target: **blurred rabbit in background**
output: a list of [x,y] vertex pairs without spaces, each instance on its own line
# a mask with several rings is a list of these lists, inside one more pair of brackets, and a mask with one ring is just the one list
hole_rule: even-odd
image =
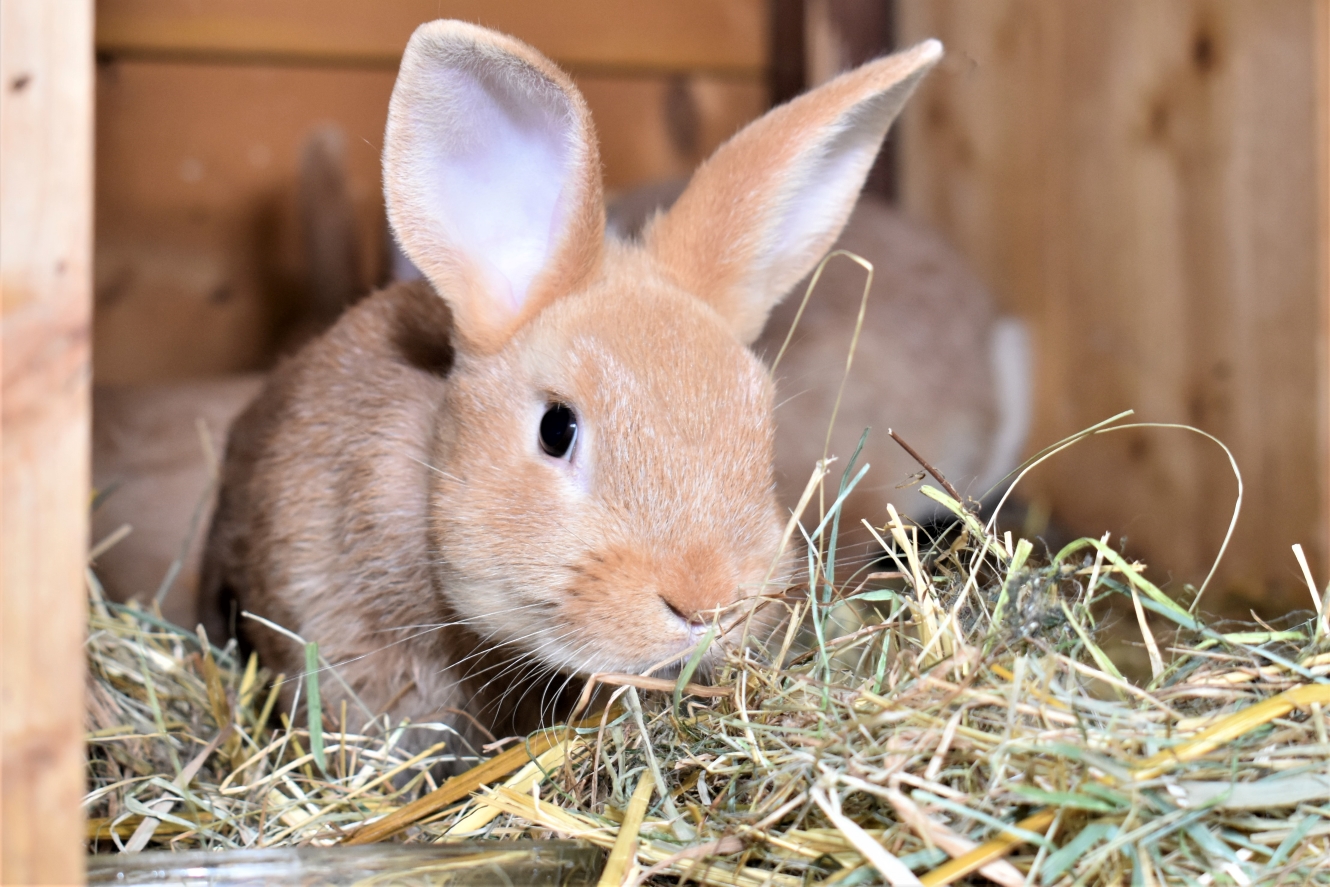
[[[921,523],[937,516],[937,505],[916,491],[921,466],[886,433],[893,429],[968,498],[980,501],[1019,463],[1030,425],[1032,397],[1030,345],[1024,323],[998,314],[988,291],[944,239],[872,194],[863,195],[835,247],[866,259],[874,270],[863,323],[828,447],[827,432],[842,382],[867,279],[866,269],[846,256],[831,257],[776,368],[777,397],[776,475],[781,502],[791,508],[798,502],[817,460],[826,453],[838,458],[829,477],[834,487],[866,428],[870,430],[854,471],[866,463],[872,467],[845,502],[840,523],[842,544],[861,543],[876,550],[860,520],[879,527],[888,520],[887,504]],[[687,181],[673,180],[644,186],[610,200],[607,225],[613,236],[633,239],[680,194]],[[776,308],[754,349],[771,364],[781,351],[807,289],[807,280]]]
[[[175,383],[95,387],[93,397],[93,483],[97,496],[91,522],[91,544],[123,537],[95,557],[95,572],[112,600],[158,600],[168,621],[191,628],[198,623],[197,590],[202,541],[215,501],[215,473],[233,420],[263,387],[265,373],[251,373]],[[303,301],[294,307],[277,339],[276,353],[289,354],[332,324],[343,311],[371,289],[360,262],[360,240],[346,172],[345,135],[332,124],[314,128],[306,138],[300,155],[297,198],[307,282]]]

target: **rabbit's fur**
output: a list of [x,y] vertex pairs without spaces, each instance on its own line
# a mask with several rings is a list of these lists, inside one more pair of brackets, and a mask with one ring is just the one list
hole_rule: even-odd
[[[233,429],[203,567],[203,595],[224,612],[227,599],[318,644],[353,692],[321,681],[334,710],[344,697],[395,717],[438,718],[460,710],[501,731],[529,726],[526,669],[563,673],[646,670],[688,651],[718,616],[732,641],[772,577],[786,515],[777,505],[772,474],[772,381],[750,346],[774,304],[811,270],[839,235],[891,119],[941,51],[933,40],[850,72],[752,123],[704,164],[673,208],[652,222],[637,245],[606,239],[596,143],[584,101],[566,76],[529,46],[458,21],[421,25],[408,46],[390,108],[383,163],[389,218],[402,249],[428,279],[379,292],[349,310],[332,329],[281,366]],[[304,669],[299,644],[243,618],[237,624],[271,667],[291,675]],[[574,409],[578,432],[568,457],[542,451],[541,420],[555,403]]]
[[[888,520],[887,504],[920,521],[931,516],[935,507],[911,481],[922,469],[886,432],[894,430],[966,496],[979,501],[1018,462],[1029,418],[1029,375],[1022,323],[998,315],[988,290],[941,237],[871,196],[861,199],[835,248],[869,259],[875,271],[850,372],[841,392],[844,365],[860,310],[866,269],[845,257],[832,257],[793,332],[799,348],[792,342],[775,369],[779,394],[776,416],[779,428],[813,428],[823,433],[778,434],[776,449],[777,476],[783,501],[806,484],[809,467],[823,455],[833,404],[841,398],[828,451],[843,460],[853,453],[866,427],[870,429],[857,465],[871,464],[871,469],[843,505],[841,525],[864,535],[861,519],[879,528]],[[773,361],[781,350],[804,292],[796,288],[796,294],[777,306],[754,349]]]

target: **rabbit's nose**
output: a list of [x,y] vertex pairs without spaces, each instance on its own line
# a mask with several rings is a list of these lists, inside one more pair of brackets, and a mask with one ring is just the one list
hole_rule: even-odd
[[738,578],[728,561],[720,552],[699,548],[688,551],[672,568],[662,572],[657,590],[666,608],[691,628],[710,625],[717,615],[718,610],[732,603],[737,589]]
[[667,608],[677,617],[692,631],[703,628],[708,624],[707,618],[702,614],[694,610],[692,611],[685,609],[671,600],[667,595],[661,594],[661,599]]

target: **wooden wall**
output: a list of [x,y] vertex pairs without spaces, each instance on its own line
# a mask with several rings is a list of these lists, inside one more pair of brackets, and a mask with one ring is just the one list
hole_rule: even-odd
[[[1145,421],[1189,423],[1214,434],[1233,448],[1247,486],[1241,523],[1206,608],[1274,615],[1311,605],[1289,545],[1298,541],[1308,548],[1319,583],[1327,582],[1326,305],[1323,271],[1326,139],[1319,127],[1325,75],[1315,53],[1327,36],[1316,0],[898,0],[901,42],[937,35],[949,54],[907,113],[902,152],[902,198],[907,209],[953,238],[997,293],[1004,308],[1029,318],[1036,333],[1038,386],[1032,444],[1043,445],[1131,407]],[[1228,522],[1236,487],[1215,445],[1184,432],[1153,430],[1113,434],[1081,445],[1029,478],[1025,491],[1077,533],[1125,533],[1131,551],[1149,560],[1159,577],[1199,584],[1215,555]]]
[[587,97],[600,132],[607,185],[612,189],[688,171],[726,137],[767,107],[767,5],[765,0],[680,0],[607,6],[596,0],[398,0],[372,4],[356,0],[229,0],[217,3],[97,0],[97,166],[95,368],[98,384],[169,380],[263,367],[270,361],[285,316],[306,285],[296,205],[297,166],[303,142],[316,127],[333,122],[345,133],[348,180],[362,235],[363,266],[372,278],[382,277],[386,247],[378,165],[386,108],[401,51],[415,25],[437,17],[459,17],[486,24],[531,42],[570,70]]
[[83,710],[84,668],[82,645],[86,624],[85,565],[89,476],[89,330],[91,295],[93,57],[91,0],[5,0],[0,5],[0,294],[3,305],[0,372],[0,437],[3,441],[0,557],[0,884],[68,884],[82,881]]

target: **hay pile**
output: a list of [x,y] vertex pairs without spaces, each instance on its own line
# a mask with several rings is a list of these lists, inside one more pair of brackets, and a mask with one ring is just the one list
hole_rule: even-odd
[[[314,715],[274,713],[274,676],[146,613],[95,602],[88,645],[90,671],[88,836],[96,848],[243,848],[403,841],[421,844],[495,838],[578,838],[611,851],[601,884],[832,885],[993,882],[1005,885],[1330,883],[1330,744],[1323,706],[1330,705],[1330,638],[1321,615],[1284,630],[1216,631],[1174,602],[1104,540],[1082,539],[1039,559],[1031,542],[995,536],[944,492],[924,491],[958,516],[953,532],[934,542],[896,516],[879,534],[889,559],[848,576],[832,562],[834,519],[807,536],[808,581],[772,604],[790,608],[790,627],[769,650],[732,650],[709,688],[691,683],[699,652],[673,681],[611,678],[608,705],[575,727],[542,732],[438,787],[430,769],[450,759],[456,744],[445,725],[380,724],[363,735],[343,735],[338,712],[319,711],[316,650],[303,689]],[[1100,647],[1098,618],[1114,597],[1134,611],[1153,677],[1141,688],[1126,680]],[[428,733],[427,751],[411,756],[400,750],[406,730]]]
[[[135,851],[151,845],[181,849],[233,849],[327,843],[342,825],[356,825],[437,787],[430,769],[454,761],[455,736],[442,724],[389,724],[383,719],[363,734],[308,729],[310,709],[318,710],[305,685],[299,724],[291,724],[289,713],[274,714],[281,679],[258,667],[256,658],[238,662],[232,645],[224,650],[143,610],[105,602],[96,591],[95,581],[87,644],[89,675],[87,719],[88,793],[85,799],[88,841],[95,852]],[[412,755],[400,748],[408,732],[425,733],[425,752]],[[340,723],[338,712],[327,719],[330,724]]]

